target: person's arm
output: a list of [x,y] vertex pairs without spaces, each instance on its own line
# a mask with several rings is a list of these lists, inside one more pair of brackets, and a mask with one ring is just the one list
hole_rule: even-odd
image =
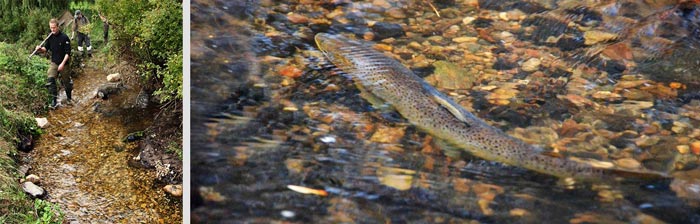
[[48,47],[49,47],[50,42],[47,40],[45,44],[45,46],[36,46],[36,48],[35,48],[38,52],[42,53],[46,52]]
[[59,64],[57,69],[59,72],[63,70],[70,57],[71,56],[67,53],[66,53],[63,60],[60,65]]
[[71,52],[70,40],[66,40],[66,44],[64,46],[63,52],[65,52],[65,55],[60,65],[59,65],[57,70],[59,71],[59,72],[63,70],[66,64],[70,58],[70,50]]

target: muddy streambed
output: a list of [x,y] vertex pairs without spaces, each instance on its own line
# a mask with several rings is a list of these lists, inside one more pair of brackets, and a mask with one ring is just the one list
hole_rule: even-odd
[[142,169],[129,166],[127,162],[138,153],[138,143],[126,143],[121,140],[130,133],[143,130],[149,126],[155,109],[150,107],[143,109],[137,106],[136,101],[139,90],[127,86],[126,90],[105,100],[94,98],[96,89],[101,85],[106,83],[107,72],[93,65],[88,61],[80,74],[74,78],[73,105],[65,105],[65,92],[61,91],[59,98],[63,105],[48,113],[49,126],[38,140],[35,148],[29,155],[30,172],[39,175],[42,179],[42,185],[48,193],[47,199],[60,205],[68,222],[85,223],[112,223],[116,222],[131,223],[178,223],[182,218],[179,199],[172,198],[162,190],[162,186],[154,182],[154,169]]
[[[206,223],[213,221],[323,223],[630,223],[697,223],[700,197],[695,190],[700,185],[699,164],[700,146],[700,96],[696,75],[700,71],[696,51],[700,29],[697,3],[670,1],[484,1],[468,0],[446,1],[235,1],[205,0],[192,2],[192,203],[192,221]],[[361,98],[353,82],[326,63],[316,48],[312,37],[319,32],[339,34],[364,41],[403,64],[481,119],[513,136],[575,159],[593,159],[610,166],[654,169],[674,176],[666,181],[637,181],[621,178],[612,182],[574,183],[465,155],[460,159],[448,158],[432,137],[415,128],[395,112],[376,108]]]

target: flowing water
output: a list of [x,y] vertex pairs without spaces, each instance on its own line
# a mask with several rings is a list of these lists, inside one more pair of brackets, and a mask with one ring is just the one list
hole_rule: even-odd
[[169,196],[153,180],[155,170],[135,168],[128,165],[128,161],[138,153],[138,143],[126,143],[122,141],[127,134],[147,128],[152,122],[152,113],[157,112],[157,108],[150,107],[143,109],[137,106],[136,101],[139,89],[128,86],[118,94],[111,96],[105,101],[94,97],[98,87],[107,83],[106,76],[109,72],[98,66],[94,59],[87,59],[86,66],[74,78],[73,105],[65,105],[65,92],[61,91],[59,98],[63,103],[58,109],[50,111],[47,117],[50,123],[39,140],[30,155],[30,172],[39,175],[42,179],[42,185],[48,193],[47,200],[57,203],[65,214],[65,219],[70,223],[173,223],[182,221],[180,199]]
[[[438,1],[353,1],[335,0],[313,1],[232,1],[202,0],[192,2],[192,88],[192,218],[195,223],[225,222],[368,223],[700,223],[700,176],[698,171],[700,148],[700,104],[696,74],[700,73],[697,50],[700,26],[696,1]],[[668,173],[675,178],[661,181],[640,181],[625,179],[602,183],[576,183],[464,155],[459,160],[444,155],[442,145],[388,108],[376,108],[360,97],[357,87],[325,61],[313,42],[313,35],[320,32],[341,34],[366,41],[393,57],[482,119],[516,137],[570,157],[595,159],[604,165],[632,168],[642,167]]]

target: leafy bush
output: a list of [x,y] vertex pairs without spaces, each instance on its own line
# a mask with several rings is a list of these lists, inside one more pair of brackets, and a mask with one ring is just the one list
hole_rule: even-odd
[[18,143],[17,133],[23,133],[40,134],[40,130],[37,125],[37,124],[32,115],[24,112],[10,111],[0,107],[0,138],[11,142]]
[[168,63],[166,64],[166,68],[157,72],[158,78],[162,78],[163,87],[155,92],[156,95],[160,96],[161,100],[165,101],[173,99],[182,99],[182,95],[183,75],[182,71],[183,69],[183,55],[181,51],[179,54],[174,55],[168,59]]
[[59,206],[49,202],[37,198],[34,202],[34,207],[37,212],[38,219],[34,222],[42,224],[47,223],[54,223],[59,224],[63,222],[63,218],[64,214],[61,211]]
[[51,11],[47,9],[33,9],[35,10],[30,10],[28,15],[24,21],[26,28],[21,32],[19,42],[18,40],[19,46],[27,46],[27,55],[35,48],[33,46],[39,45],[44,38],[50,33],[49,24],[49,20],[53,17]]
[[48,92],[44,86],[49,63],[47,59],[35,56],[30,59],[27,58],[28,54],[16,50],[16,45],[0,42],[0,75],[0,92],[4,93],[0,95],[0,107],[4,107],[7,109],[18,110],[28,112],[41,112],[49,99]]
[[[68,7],[70,0],[14,0],[12,1],[0,1],[0,25],[0,41],[17,42],[21,43],[22,49],[29,49],[27,47],[38,44],[42,40],[42,36],[48,34],[48,21],[51,16],[57,16],[60,12]],[[41,26],[37,26],[40,22]]]
[[155,93],[164,101],[182,99],[182,5],[180,1],[166,0],[119,0],[115,1],[97,0],[96,4],[98,9],[109,19],[114,28],[112,33],[115,46],[121,50],[117,52],[131,52],[136,58],[144,72],[140,74],[148,82],[159,88]]

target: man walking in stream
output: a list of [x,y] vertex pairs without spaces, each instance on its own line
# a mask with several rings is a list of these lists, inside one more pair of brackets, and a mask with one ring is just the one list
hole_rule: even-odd
[[83,14],[80,10],[76,10],[75,13],[75,18],[74,18],[71,37],[77,34],[77,42],[79,54],[83,54],[83,46],[85,44],[88,56],[91,56],[91,50],[92,50],[90,38],[88,34],[90,30],[89,25],[89,20]]
[[35,47],[37,51],[42,52],[51,51],[51,64],[48,71],[48,83],[47,83],[51,100],[50,106],[53,110],[58,104],[57,96],[58,94],[57,77],[60,77],[61,83],[64,87],[67,98],[67,103],[70,104],[72,100],[71,95],[73,83],[69,69],[69,62],[71,49],[70,40],[67,35],[61,32],[59,26],[57,19],[51,19],[49,22],[51,33],[44,47],[40,46]]

